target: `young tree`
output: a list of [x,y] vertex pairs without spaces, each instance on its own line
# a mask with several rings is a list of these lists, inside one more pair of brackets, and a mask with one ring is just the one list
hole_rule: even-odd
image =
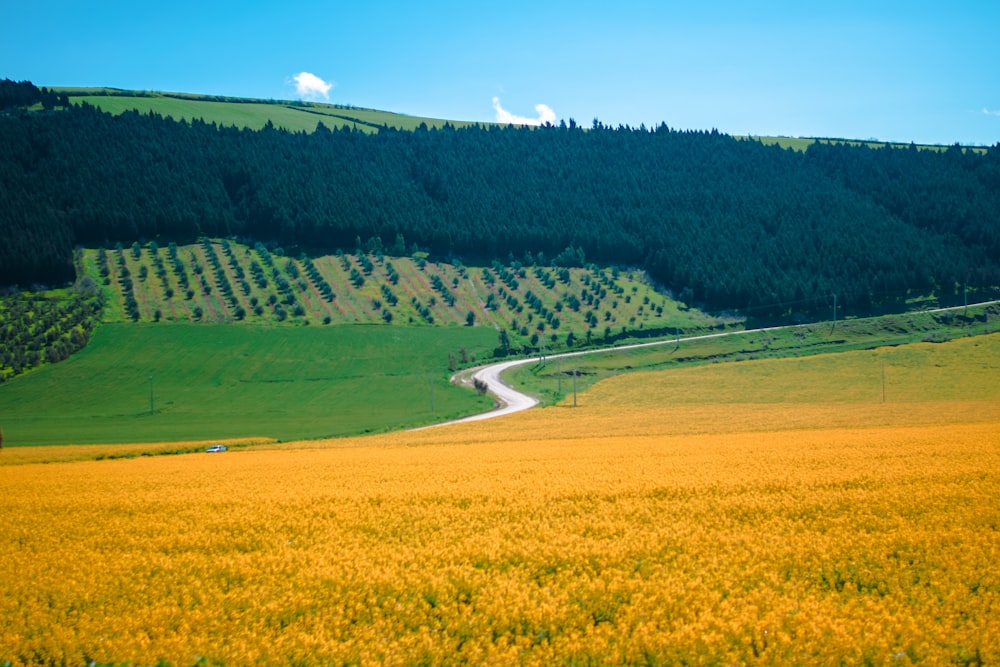
[[470,327],[474,325],[475,321],[475,313],[471,310],[467,313],[466,320],[466,325]]
[[501,348],[505,354],[509,352],[510,346],[510,341],[508,333],[506,329],[501,329],[499,333],[499,342]]

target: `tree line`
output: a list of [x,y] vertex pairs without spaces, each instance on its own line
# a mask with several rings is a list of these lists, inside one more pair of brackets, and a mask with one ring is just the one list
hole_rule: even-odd
[[66,93],[56,93],[44,87],[38,88],[29,81],[18,82],[5,78],[0,81],[0,111],[25,107],[40,103],[44,109],[49,110],[57,106],[68,107],[70,103]]
[[440,258],[460,257],[487,265],[494,259],[525,258],[540,264],[582,265],[583,261],[641,267],[686,303],[768,316],[794,311],[827,311],[833,294],[840,306],[858,313],[889,307],[909,293],[961,294],[965,286],[982,287],[1000,284],[1000,145],[978,152],[952,147],[942,151],[817,142],[802,153],[714,132],[679,131],[662,124],[654,128],[608,127],[597,121],[585,129],[573,122],[533,129],[493,126],[365,132],[342,128],[293,133],[269,126],[256,131],[130,112],[115,117],[83,103],[64,110],[5,112],[0,119],[0,284],[55,283],[73,280],[72,247],[146,241],[189,243],[203,235],[282,245],[297,251],[329,252],[366,243],[397,252],[427,251]]

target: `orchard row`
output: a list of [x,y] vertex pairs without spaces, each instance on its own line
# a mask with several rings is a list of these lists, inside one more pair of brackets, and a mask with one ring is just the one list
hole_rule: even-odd
[[392,258],[379,251],[311,257],[291,257],[280,248],[204,238],[194,245],[160,247],[155,243],[85,251],[85,267],[104,285],[109,301],[108,319],[154,322],[168,321],[318,324],[376,323],[488,326],[509,332],[515,346],[564,346],[580,340],[608,339],[632,332],[704,326],[695,314],[645,283],[642,275],[613,269],[530,266],[511,258],[506,264],[495,260],[490,268],[469,269],[460,263],[431,262],[422,254]]

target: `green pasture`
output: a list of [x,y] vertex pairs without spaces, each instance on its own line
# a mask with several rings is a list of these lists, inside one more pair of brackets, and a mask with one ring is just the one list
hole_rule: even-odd
[[664,373],[637,374],[632,380],[644,385],[648,390],[619,398],[612,393],[604,395],[603,403],[632,406],[673,404],[790,404],[905,403],[928,401],[1000,401],[1000,334],[995,334],[957,338],[941,343],[914,343],[793,358],[763,358],[750,362],[691,366]]
[[109,323],[99,327],[87,347],[64,362],[43,367],[0,386],[0,423],[4,436],[4,446],[201,440],[259,436],[287,440],[383,431],[419,425],[489,409],[490,399],[449,384],[448,356],[466,350],[467,356],[481,358],[492,351],[497,341],[496,331],[484,327],[316,326],[283,327],[188,324]]
[[222,101],[190,95],[177,96],[152,93],[146,96],[103,94],[88,94],[84,91],[68,91],[72,103],[84,102],[115,115],[134,110],[144,113],[152,112],[178,120],[200,119],[221,125],[261,130],[269,120],[276,127],[292,131],[314,132],[320,120],[329,128],[347,126],[371,133],[384,125],[405,130],[414,130],[423,123],[430,127],[439,127],[450,121],[454,125],[467,125],[471,123],[426,118],[375,110],[314,103],[275,103],[247,101]]
[[[424,124],[429,127],[440,127],[447,123],[458,127],[478,124],[472,122],[420,117],[378,110],[312,102],[270,101],[239,98],[223,98],[186,93],[142,92],[108,88],[61,87],[49,87],[55,92],[68,94],[72,103],[84,101],[107,112],[118,114],[131,110],[147,113],[151,111],[158,114],[188,121],[197,118],[223,125],[261,130],[269,119],[274,126],[292,131],[313,132],[321,119],[327,127],[350,126],[369,133],[384,125],[403,130],[413,130]],[[818,139],[803,137],[741,135],[737,139],[749,139],[802,152]],[[820,138],[821,142],[840,142],[856,145],[905,147],[910,144],[872,140]],[[944,150],[949,146],[918,144],[919,149]],[[982,152],[984,147],[966,147],[968,151]]]
[[285,106],[259,103],[247,103],[243,104],[158,97],[74,96],[70,100],[75,103],[85,102],[115,115],[134,110],[144,114],[151,112],[178,120],[202,119],[206,122],[257,130],[262,129],[270,118],[274,125],[291,131],[315,131],[319,119],[325,121],[323,117],[292,110]]
[[[906,148],[911,144],[895,142],[885,142],[874,140],[858,140],[823,138],[792,137],[778,136],[735,136],[738,139],[758,141],[766,145],[777,145],[782,148],[802,152],[817,141],[824,143],[842,143],[853,146],[867,146],[875,149],[887,147],[898,148]],[[942,145],[918,144],[915,146],[921,150],[941,151],[950,147]],[[984,152],[984,147],[964,147],[964,150],[980,153]]]
[[[627,372],[648,371],[765,359],[808,357],[828,353],[895,347],[920,342],[942,342],[959,338],[1000,332],[1000,307],[995,304],[942,313],[916,312],[787,327],[765,332],[740,330],[721,337],[688,339],[683,337],[657,346],[632,349],[614,349],[604,352],[569,358],[550,358],[513,369],[506,376],[512,384],[538,397],[546,404],[553,404],[572,396],[574,376],[578,393],[603,379]],[[822,369],[820,375],[838,372],[826,362],[813,367]],[[644,342],[636,339],[621,344]]]

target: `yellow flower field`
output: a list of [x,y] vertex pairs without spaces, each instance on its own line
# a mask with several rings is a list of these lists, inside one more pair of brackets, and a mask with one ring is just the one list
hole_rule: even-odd
[[28,463],[46,463],[129,458],[199,452],[210,446],[220,444],[230,447],[240,447],[275,442],[270,438],[243,438],[241,439],[219,439],[193,442],[183,441],[152,443],[119,444],[101,445],[66,445],[10,448],[2,451],[0,458],[0,465],[18,465]]
[[[1000,337],[878,352],[895,358],[896,397],[885,402],[841,378],[870,368],[874,352],[823,358],[819,373],[805,360],[758,362],[617,377],[581,395],[578,408],[558,406],[494,421],[347,440],[284,444],[212,454],[42,464],[17,462],[0,468],[0,663],[249,664],[875,664],[997,664],[1000,660],[1000,391],[996,379]],[[924,390],[900,378],[927,379]]]

